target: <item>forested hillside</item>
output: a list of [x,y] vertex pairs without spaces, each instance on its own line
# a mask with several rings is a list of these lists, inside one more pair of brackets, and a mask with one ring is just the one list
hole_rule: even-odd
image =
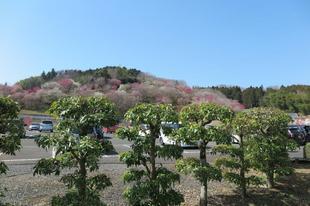
[[86,71],[76,70],[70,70],[56,71],[53,69],[47,72],[42,72],[41,76],[36,76],[25,79],[18,82],[12,86],[4,85],[0,85],[0,95],[5,96],[10,96],[21,104],[24,109],[39,110],[44,111],[50,106],[51,102],[65,96],[105,96],[115,103],[122,115],[129,108],[140,102],[144,102],[149,103],[153,102],[164,103],[169,103],[179,108],[187,104],[194,102],[213,102],[229,106],[235,110],[240,110],[245,107],[236,100],[231,100],[225,97],[221,92],[208,88],[192,88],[186,85],[183,81],[171,80],[156,77],[142,72],[136,69],[130,69],[123,67],[103,67],[105,68],[90,69]]
[[242,90],[239,86],[227,87],[224,86],[220,87],[211,87],[211,89],[217,90],[221,92],[231,99],[237,100],[248,108],[260,106],[265,106],[276,107],[288,112],[293,112],[306,114],[310,114],[310,85],[292,85],[290,86],[282,86],[279,88],[268,88],[264,89],[263,87],[250,87]]
[[140,102],[150,103],[152,102],[165,103],[169,103],[179,108],[187,104],[194,102],[213,102],[229,106],[235,110],[239,110],[261,106],[267,106],[276,107],[288,112],[293,112],[306,114],[310,114],[310,86],[306,85],[302,85],[282,86],[278,88],[249,87],[244,89],[238,86],[234,86],[230,87],[226,86],[202,87],[188,87],[185,82],[160,78],[147,74],[136,69],[130,69],[123,67],[108,66],[103,68],[91,69],[85,71],[77,70],[70,70],[56,71],[53,69],[47,72],[42,72],[41,76],[35,76],[22,80],[11,86],[0,84],[0,95],[5,97],[9,95],[26,109],[45,111],[50,106],[51,102],[65,96],[106,96],[117,105],[120,113],[124,113],[129,108]]

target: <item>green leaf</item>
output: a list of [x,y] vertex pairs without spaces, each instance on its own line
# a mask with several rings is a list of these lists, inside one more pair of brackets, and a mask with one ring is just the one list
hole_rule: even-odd
[[108,177],[104,174],[100,174],[93,177],[88,178],[87,180],[87,184],[91,191],[99,191],[103,190],[107,187],[112,186],[112,184],[109,177]]
[[170,160],[174,159],[178,159],[182,157],[183,150],[180,146],[176,145],[165,145],[161,147],[156,147],[157,149],[157,155],[159,158],[170,159]]
[[60,171],[61,165],[59,160],[52,158],[48,159],[43,159],[39,160],[37,164],[34,167],[34,173],[32,174],[37,175],[37,174],[41,175],[49,175],[53,173],[55,173],[55,175],[59,175],[60,173]]
[[133,182],[138,181],[140,181],[143,177],[147,175],[145,171],[144,170],[134,169],[129,169],[131,170],[127,170],[123,175],[123,179],[125,183]]

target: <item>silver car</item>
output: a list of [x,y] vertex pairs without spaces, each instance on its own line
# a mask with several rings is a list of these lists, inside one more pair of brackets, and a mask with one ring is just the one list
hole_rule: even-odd
[[53,132],[53,122],[49,120],[44,120],[46,121],[43,121],[40,123],[40,127],[39,131],[42,132],[42,131],[49,132]]
[[38,123],[33,123],[29,126],[29,130],[32,131],[39,131],[40,129],[40,124]]

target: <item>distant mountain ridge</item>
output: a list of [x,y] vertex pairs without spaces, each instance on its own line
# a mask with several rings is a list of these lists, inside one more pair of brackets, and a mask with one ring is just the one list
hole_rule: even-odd
[[195,102],[212,102],[228,106],[235,110],[241,110],[245,107],[237,101],[229,99],[219,91],[208,88],[194,88],[187,86],[184,81],[172,80],[156,77],[136,69],[132,69],[124,67],[112,66],[102,67],[104,68],[90,69],[85,71],[77,70],[68,70],[56,71],[53,69],[47,72],[42,72],[41,76],[36,76],[25,79],[18,82],[12,86],[4,85],[0,85],[0,95],[6,96],[10,96],[21,104],[23,108],[35,110],[45,110],[50,106],[51,102],[66,96],[105,96],[115,103],[121,113],[126,112],[131,107],[140,102],[155,103],[168,103],[177,107],[178,109],[187,104]]

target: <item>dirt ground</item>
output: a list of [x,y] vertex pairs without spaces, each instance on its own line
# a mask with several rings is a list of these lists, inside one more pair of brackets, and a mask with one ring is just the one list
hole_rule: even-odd
[[[285,205],[289,206],[296,205],[310,205],[310,163],[294,163],[295,172],[292,176],[278,178],[275,189],[268,189],[264,187],[256,188],[250,188],[248,192],[249,196],[246,203],[242,203],[236,187],[234,185],[224,181],[220,182],[210,182],[208,189],[208,193],[209,205],[214,205],[218,206],[223,205]],[[52,196],[65,194],[66,189],[63,184],[59,182],[60,177],[50,176],[33,176],[31,172],[26,172],[22,174],[15,174],[14,171],[0,178],[1,184],[7,188],[6,196],[3,201],[15,205],[32,206],[30,205],[43,206],[48,205]],[[121,178],[122,174],[127,167],[121,164],[116,166],[102,165],[99,171],[106,173],[112,180],[113,186],[106,189],[102,194],[102,198],[107,205],[116,206],[127,204],[122,197],[122,192],[125,187]],[[198,198],[200,191],[199,185],[191,176],[182,176],[181,183],[176,187],[184,194],[185,202],[183,205],[190,206],[198,204]]]

